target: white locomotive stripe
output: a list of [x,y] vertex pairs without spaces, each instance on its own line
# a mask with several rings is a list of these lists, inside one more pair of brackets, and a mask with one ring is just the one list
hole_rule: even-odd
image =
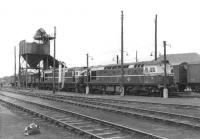
[[[158,75],[124,75],[124,77],[137,77],[141,76],[142,77],[147,76],[145,77],[152,76],[150,77],[158,76]],[[99,78],[108,77],[121,77],[121,75],[117,75],[113,76],[90,76],[93,77],[101,77]],[[174,76],[172,75],[166,75],[169,76]],[[164,76],[165,75],[160,75],[159,73],[160,76]]]
[[[121,77],[121,75],[118,75],[114,76],[91,76],[91,79],[93,77],[100,78],[113,77],[111,78],[117,77]],[[146,75],[132,75],[132,77],[135,77],[144,76]],[[130,77],[130,75],[124,75],[124,77]]]
[[[150,77],[161,75],[159,76],[163,76],[165,75],[157,74],[153,75],[149,75],[145,74],[146,75],[124,75],[124,77],[137,77],[142,76],[140,77],[148,76],[146,77],[150,76],[152,76]],[[115,78],[113,77],[121,77],[121,75],[116,75],[114,76],[89,76],[92,78],[93,77],[95,77],[98,78],[96,77],[100,78],[111,77]],[[64,77],[65,79],[70,78],[74,78],[72,77]],[[174,76],[172,74],[168,74],[170,75],[166,75],[169,76]],[[43,77],[46,78],[54,78],[52,77]],[[80,77],[82,76],[77,76]],[[54,77],[57,78],[59,77]],[[77,78],[76,76],[75,78]]]
[[[52,77],[43,77],[46,78],[54,78]],[[57,78],[59,77],[54,77]]]
[[63,77],[66,78],[74,78],[72,77]]
[[[69,79],[73,77],[64,77],[65,79]],[[54,78],[52,77],[43,77],[46,78]],[[59,77],[54,77],[57,78]]]

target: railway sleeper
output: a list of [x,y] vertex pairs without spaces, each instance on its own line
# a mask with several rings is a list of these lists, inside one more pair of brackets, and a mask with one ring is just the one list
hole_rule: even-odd
[[[170,120],[168,121],[169,120],[163,119],[160,120],[158,116],[158,118],[154,116],[149,116],[145,118],[147,118],[150,117],[148,118],[160,121],[164,121],[166,122],[166,121],[168,122],[166,123],[175,122],[175,124],[179,123],[172,120]],[[188,124],[189,125],[187,126],[198,128],[200,128],[199,126],[195,125],[196,126],[192,125]],[[187,125],[186,123],[182,123],[183,125]],[[138,117],[144,117],[146,116],[141,116],[141,115]],[[136,113],[135,116],[138,116]],[[119,110],[118,112],[120,112]],[[181,124],[180,122],[179,124]],[[154,112],[153,111],[153,113],[154,113]],[[169,115],[170,115],[170,114],[169,113]]]
[[[112,123],[104,121],[104,125],[113,126],[114,126]],[[116,127],[121,130],[121,129],[125,128],[127,129],[125,130],[130,130],[130,132],[132,132],[131,129],[132,131],[132,129],[127,128],[128,127],[122,127],[124,128],[120,127]],[[144,134],[146,136],[152,136],[150,135],[146,135],[147,133],[139,131],[134,131],[134,132],[138,132],[140,134]],[[51,117],[45,115],[45,117],[48,117],[48,120],[52,121],[53,119],[53,121],[56,120]],[[75,126],[73,130],[77,130],[77,129]],[[55,108],[54,108],[54,109],[58,110]],[[98,121],[99,120],[95,119],[96,120]],[[72,125],[67,125],[70,126]],[[39,105],[38,103],[37,105]],[[87,117],[86,118],[87,120]],[[103,121],[101,121],[101,122],[102,122]],[[115,124],[115,126],[116,126],[116,125]],[[95,135],[94,136],[95,138]],[[99,122],[100,122],[100,121],[99,121]],[[128,132],[128,131],[127,131],[127,132]]]

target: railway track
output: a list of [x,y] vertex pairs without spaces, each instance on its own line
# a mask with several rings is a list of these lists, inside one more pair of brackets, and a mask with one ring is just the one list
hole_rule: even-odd
[[66,99],[81,100],[94,101],[103,102],[112,103],[123,104],[142,105],[149,105],[154,106],[152,105],[158,106],[162,106],[170,108],[181,108],[190,109],[188,108],[197,109],[195,108],[199,109],[200,107],[200,106],[189,105],[177,104],[167,104],[155,102],[146,102],[142,101],[141,103],[141,101],[127,100],[109,99],[109,98],[104,99],[106,98],[93,98],[78,96],[69,96],[57,95],[55,96],[62,99]]
[[[15,134],[13,134],[12,129],[14,126],[18,125],[18,127],[21,128],[19,125],[23,125],[24,123],[29,124],[27,123],[33,122],[40,126],[40,129],[41,133],[38,137],[38,135],[32,137],[43,139],[41,138],[56,139],[80,139],[84,138],[72,132],[70,132],[66,129],[60,126],[55,126],[55,124],[49,121],[46,121],[46,120],[39,117],[37,117],[26,112],[20,110],[1,102],[0,100],[0,108],[2,111],[2,107],[5,108],[4,111],[7,110],[12,113],[12,117],[13,115],[19,117],[20,117],[17,121],[16,125],[11,125],[10,130],[12,131],[9,133],[8,132],[9,135],[8,135],[2,130],[4,133],[4,135],[0,136],[1,139],[10,139],[10,136],[13,138],[14,137],[17,139],[19,139],[23,138],[23,134],[20,135],[18,134],[14,136],[13,136],[11,136]],[[1,127],[4,128],[9,128],[7,127]],[[3,126],[2,123],[1,126]],[[10,120],[9,123],[11,122]],[[2,120],[1,122],[3,122]],[[11,135],[10,133],[12,133]],[[22,123],[19,123],[20,122]]]
[[[57,98],[64,99],[76,100],[81,101],[79,100],[94,101],[101,102],[105,103],[103,102],[111,103],[124,104],[141,105],[149,105],[154,106],[152,105],[158,106],[162,106],[172,108],[180,108],[191,109],[189,108],[194,109],[200,109],[200,106],[189,105],[179,104],[167,104],[155,102],[133,101],[135,100],[122,100],[106,98],[94,98],[78,96],[66,95],[58,95],[48,94],[49,97],[50,96],[52,96]],[[15,91],[9,90],[5,90],[5,91],[17,93],[21,94],[25,94],[26,96],[27,92],[21,91]],[[39,96],[48,96],[43,94],[41,94],[31,93],[31,92],[30,90],[29,94],[33,94]]]
[[167,112],[160,111],[156,110],[152,110],[141,108],[134,107],[124,106],[117,104],[112,104],[105,102],[102,101],[102,99],[99,103],[98,100],[95,99],[93,100],[85,98],[77,99],[78,98],[69,100],[71,98],[70,96],[67,100],[65,97],[61,96],[56,97],[58,96],[47,95],[41,94],[25,93],[20,92],[20,94],[27,95],[36,96],[45,99],[56,101],[69,104],[76,105],[84,107],[88,107],[102,110],[115,112],[128,115],[133,116],[138,118],[147,119],[153,120],[161,122],[168,124],[172,124],[177,126],[186,127],[199,130],[200,128],[200,117],[198,117],[187,115],[180,114]]
[[61,126],[68,129],[85,136],[89,138],[105,139],[127,139],[138,138],[146,139],[144,138],[151,139],[167,139],[164,137],[162,137],[154,135],[150,133],[145,132],[133,129],[102,120],[95,118],[94,118],[80,114],[51,106],[48,106],[41,103],[36,103],[16,98],[6,96],[2,96],[0,100],[1,102],[13,107],[24,111],[41,118],[54,123],[57,125]]

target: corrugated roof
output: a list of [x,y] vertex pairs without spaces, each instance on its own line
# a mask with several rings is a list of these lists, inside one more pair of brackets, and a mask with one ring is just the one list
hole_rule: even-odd
[[[176,65],[180,64],[184,62],[190,63],[195,61],[195,62],[199,61],[200,63],[200,55],[197,53],[181,53],[177,54],[167,54],[166,59],[167,57],[167,59],[172,65]],[[157,61],[162,61],[164,60],[164,56],[162,55],[159,57],[158,57]]]

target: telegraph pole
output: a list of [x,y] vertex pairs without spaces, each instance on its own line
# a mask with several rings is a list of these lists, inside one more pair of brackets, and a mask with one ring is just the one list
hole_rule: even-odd
[[20,59],[21,55],[20,52],[21,54],[20,50],[20,46],[19,48],[19,62],[18,60],[19,64],[19,68],[18,71],[19,69],[18,76],[18,89],[22,88],[21,87],[21,66]]
[[157,15],[156,13],[155,22],[155,62],[157,59]]
[[120,56],[116,55],[117,64],[119,64],[119,57]]
[[168,98],[168,94],[167,83],[167,78],[166,65],[166,41],[163,41],[164,49],[164,83],[163,96],[164,98]]
[[16,45],[14,48],[14,87],[16,87]]
[[136,62],[138,62],[137,53],[137,49],[136,52]]
[[28,54],[26,54],[26,75],[25,86],[27,90],[28,84],[28,68],[27,70],[28,66],[28,63],[27,65],[28,61]]
[[123,46],[123,22],[124,18],[123,11],[121,11],[121,84],[120,89],[121,87],[120,92],[121,90],[121,96],[124,96],[124,74],[123,59],[123,51],[124,53]]
[[55,94],[55,64],[56,50],[56,27],[54,27],[54,53],[53,66],[53,94]]
[[88,69],[89,65],[89,54],[87,53],[86,55],[87,67]]
[[87,66],[87,81],[86,90],[86,94],[89,94],[89,86],[88,81],[89,83],[89,74],[88,76],[89,72],[88,70],[90,69],[88,69],[89,65],[89,54],[87,52],[86,56]]

